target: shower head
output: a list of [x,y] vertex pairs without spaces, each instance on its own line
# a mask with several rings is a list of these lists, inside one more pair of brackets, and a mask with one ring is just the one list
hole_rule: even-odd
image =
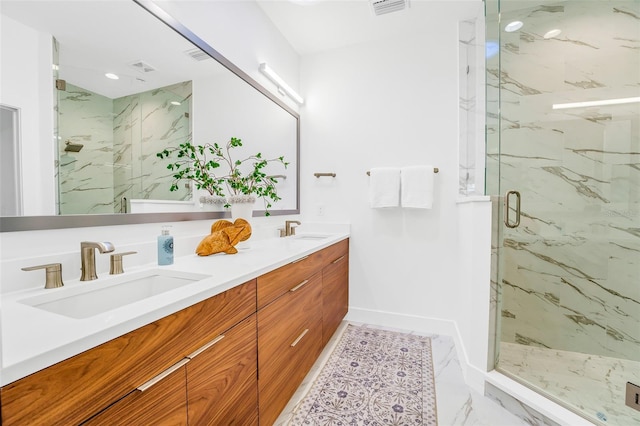
[[78,152],[83,148],[83,144],[72,143],[71,141],[66,141],[65,144],[66,145],[64,151],[71,152]]

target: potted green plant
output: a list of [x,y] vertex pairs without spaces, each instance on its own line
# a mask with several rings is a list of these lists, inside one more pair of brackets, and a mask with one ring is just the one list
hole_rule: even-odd
[[190,180],[194,182],[196,188],[208,191],[212,196],[227,197],[225,207],[231,207],[235,204],[250,204],[252,210],[256,198],[262,198],[265,206],[265,215],[269,216],[269,210],[272,206],[271,202],[277,202],[280,198],[277,193],[277,179],[266,174],[263,169],[270,163],[280,163],[286,168],[289,163],[284,161],[284,156],[268,159],[263,158],[261,152],[239,160],[232,158],[232,149],[242,146],[241,139],[233,137],[223,147],[217,143],[200,145],[194,145],[190,139],[176,147],[168,148],[156,154],[160,159],[168,159],[175,154],[176,159],[168,164],[167,168],[175,172],[171,186],[169,191],[178,191],[178,183],[182,180]]

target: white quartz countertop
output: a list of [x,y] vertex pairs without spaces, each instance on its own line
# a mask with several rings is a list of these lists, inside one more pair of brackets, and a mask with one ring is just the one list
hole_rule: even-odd
[[[102,273],[97,280],[81,282],[77,280],[66,282],[64,287],[53,289],[33,289],[5,294],[2,298],[2,366],[0,374],[0,385],[5,385],[159,319],[239,285],[270,271],[349,237],[348,231],[328,234],[322,239],[306,238],[302,235],[296,237],[274,238],[248,242],[250,246],[233,255],[218,254],[201,258],[195,254],[176,258],[173,265],[161,267],[153,264],[127,269],[125,273],[113,276]],[[107,285],[114,280],[122,280],[129,276],[133,277],[147,271],[159,269],[168,272],[199,274],[207,277],[175,289],[92,316],[80,319],[54,313],[20,302],[26,299],[43,297],[72,290],[80,286],[100,286]]]

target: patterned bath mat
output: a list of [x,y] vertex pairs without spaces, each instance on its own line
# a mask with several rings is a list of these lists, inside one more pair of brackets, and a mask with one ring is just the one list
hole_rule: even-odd
[[306,396],[294,412],[290,425],[354,426],[358,425],[379,426],[421,425],[437,426],[435,390],[431,346],[431,340],[426,337],[349,325]]

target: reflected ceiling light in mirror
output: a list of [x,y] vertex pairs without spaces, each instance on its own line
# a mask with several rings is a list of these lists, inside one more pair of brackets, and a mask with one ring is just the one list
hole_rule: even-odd
[[296,102],[301,105],[304,103],[304,99],[298,94],[277,74],[265,63],[261,63],[259,66],[259,71],[275,84],[278,86],[278,90],[281,94],[283,92]]
[[610,99],[594,101],[576,102],[572,103],[554,104],[552,105],[552,109],[564,109],[586,107],[600,106],[615,105],[633,103],[640,103],[640,97],[632,97],[630,98],[626,98]]
[[113,80],[118,80],[119,78],[119,76],[113,73],[106,73],[105,76],[106,77]]
[[504,30],[507,32],[514,32],[522,28],[523,26],[523,22],[521,21],[513,21],[506,25]]
[[498,42],[494,41],[487,41],[485,45],[485,54],[487,59],[488,59],[498,54],[499,50],[499,46]]
[[561,34],[562,30],[558,29],[553,29],[544,34],[543,38],[546,39],[550,39],[555,37]]
[[171,105],[180,106],[181,104],[180,102],[176,101],[171,101],[170,103]]

